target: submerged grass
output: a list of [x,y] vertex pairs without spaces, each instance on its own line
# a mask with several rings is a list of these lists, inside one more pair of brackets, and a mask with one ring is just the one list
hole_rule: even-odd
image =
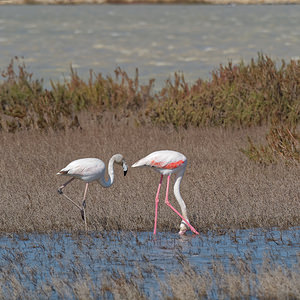
[[[169,242],[162,238],[156,241],[168,247],[162,249],[150,238],[144,239],[135,234],[119,232],[99,235],[74,235],[70,237],[56,234],[47,239],[42,236],[15,236],[8,242],[11,246],[4,245],[1,250],[2,254],[0,280],[0,299],[107,299],[211,299],[244,298],[267,299],[300,299],[300,282],[299,263],[287,266],[282,262],[283,258],[274,258],[276,251],[271,251],[262,261],[259,265],[251,259],[251,253],[239,256],[228,254],[224,255],[223,260],[229,262],[224,264],[218,255],[214,255],[203,265],[192,265],[189,261],[189,255],[182,250],[180,246],[185,243],[177,240],[171,248],[167,246]],[[154,257],[156,253],[148,250],[153,248],[162,251],[168,251],[168,265],[160,265],[153,262],[163,258]],[[201,250],[203,245],[200,238],[193,247]],[[274,242],[283,243],[279,238]],[[222,238],[217,238],[222,246]],[[292,241],[296,246],[298,241]],[[18,242],[20,238],[24,243]]]
[[[38,272],[28,266],[24,266],[30,274],[25,275],[21,268],[19,276],[13,275],[14,271],[7,269],[3,270],[0,283],[0,299],[7,299],[7,295],[11,299],[48,299],[53,297],[61,299],[149,299],[216,299],[239,298],[274,299],[300,299],[300,293],[299,285],[300,281],[300,275],[296,266],[292,270],[284,267],[266,263],[259,271],[252,271],[250,266],[245,263],[247,269],[237,260],[228,271],[222,264],[216,264],[211,272],[208,270],[200,270],[196,271],[187,263],[183,264],[183,270],[166,274],[166,281],[158,280],[152,284],[157,287],[155,290],[156,297],[150,296],[145,291],[143,278],[139,270],[135,271],[128,275],[121,271],[116,271],[113,275],[102,273],[96,282],[93,281],[88,273],[75,274],[66,279],[57,278],[55,275],[51,278],[37,284],[34,288],[24,287],[24,276],[27,280],[31,278],[34,283],[34,277]],[[145,272],[151,272],[151,264],[145,268]],[[74,265],[73,269],[79,268],[82,266]]]

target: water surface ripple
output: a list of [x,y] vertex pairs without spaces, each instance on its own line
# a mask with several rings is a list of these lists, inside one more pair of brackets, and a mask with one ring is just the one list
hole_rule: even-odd
[[[267,230],[261,229],[239,230],[233,230],[216,233],[209,232],[199,236],[189,235],[181,237],[177,234],[167,233],[159,233],[155,239],[152,233],[144,232],[137,233],[131,232],[114,232],[96,233],[88,235],[68,234],[31,234],[0,237],[0,282],[5,282],[5,271],[12,270],[26,288],[33,291],[38,287],[56,278],[63,282],[72,283],[81,278],[88,278],[98,287],[102,286],[104,274],[116,274],[122,272],[129,276],[133,274],[142,274],[142,287],[146,294],[153,299],[161,297],[160,292],[157,286],[157,278],[163,281],[166,275],[175,272],[182,272],[183,265],[187,263],[195,270],[199,272],[209,271],[218,263],[222,264],[226,270],[236,260],[243,261],[251,267],[253,272],[257,272],[263,263],[267,260],[276,266],[281,265],[287,268],[294,268],[299,264],[300,248],[300,228],[296,227],[289,230]],[[34,279],[30,274],[34,273]]]
[[146,81],[154,77],[159,86],[176,71],[183,71],[188,81],[193,81],[199,78],[209,78],[211,71],[217,68],[221,62],[225,64],[229,61],[237,62],[243,59],[247,61],[256,57],[259,51],[279,60],[284,59],[299,58],[300,46],[300,7],[292,5],[214,6],[204,5],[105,5],[50,6],[36,5],[32,6],[0,6],[0,69],[4,70],[13,56],[25,57],[26,63],[37,78],[44,78],[46,85],[49,80],[61,80],[69,74],[71,64],[78,70],[81,77],[87,78],[90,69],[105,75],[112,74],[118,65],[133,76],[136,68],[139,68],[141,79]]

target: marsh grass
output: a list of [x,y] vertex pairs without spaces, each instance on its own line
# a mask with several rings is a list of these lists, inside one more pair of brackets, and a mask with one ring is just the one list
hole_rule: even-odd
[[[181,185],[181,193],[186,203],[190,222],[202,234],[208,231],[219,232],[238,228],[271,227],[286,228],[300,225],[299,170],[295,163],[298,159],[298,134],[290,129],[299,122],[299,62],[292,61],[277,68],[272,60],[260,55],[258,60],[245,64],[221,66],[209,82],[200,81],[189,87],[183,76],[176,74],[174,80],[167,81],[165,87],[156,93],[152,91],[153,80],[147,86],[140,86],[137,73],[133,80],[120,69],[115,70],[116,79],[92,73],[86,83],[71,69],[71,79],[61,83],[53,83],[50,91],[44,89],[42,80],[34,80],[21,63],[16,70],[13,61],[3,75],[5,80],[0,86],[0,163],[1,207],[0,230],[1,234],[16,233],[25,240],[28,232],[46,233],[67,232],[74,234],[79,250],[87,245],[79,240],[84,227],[79,211],[57,193],[57,189],[67,178],[56,176],[56,172],[72,160],[83,157],[99,157],[106,163],[113,154],[122,153],[130,165],[150,152],[161,149],[172,149],[184,153],[188,159],[188,166]],[[123,299],[150,299],[143,286],[144,279],[155,271],[148,258],[144,257],[146,264],[143,269],[139,266],[129,274],[119,269],[112,273],[101,273],[95,282],[79,259],[70,262],[63,276],[51,269],[51,278],[37,280],[38,267],[24,264],[24,253],[9,248],[1,263],[0,298],[5,300],[9,294],[12,299],[36,299],[53,297],[84,299],[94,298]],[[287,268],[267,260],[259,271],[252,271],[251,262],[234,260],[229,269],[218,262],[211,269],[195,270],[179,252],[178,257],[181,267],[177,272],[165,274],[165,282],[157,279],[163,299],[195,299],[208,298],[212,295],[218,298],[248,298],[253,296],[259,299],[299,298],[299,273],[296,268]],[[88,233],[97,232],[101,239],[106,231],[153,231],[154,199],[160,175],[148,169],[130,169],[125,178],[122,173],[122,169],[115,167],[116,183],[107,190],[96,184],[91,184],[87,198]],[[165,180],[160,197],[158,231],[177,232],[181,220],[164,204]],[[79,203],[83,197],[84,183],[79,181],[71,183],[64,192]],[[53,257],[53,263],[60,263],[68,246],[62,243],[62,250],[47,254]],[[115,253],[121,265],[127,261],[123,253]],[[54,245],[39,245],[42,254]],[[100,248],[96,259],[113,260],[108,256],[103,257]],[[170,201],[179,210],[178,204],[172,194]],[[251,156],[263,164],[256,164],[247,158]],[[32,284],[28,287],[23,287],[24,278]],[[270,132],[267,127],[270,122],[276,125]],[[286,158],[294,163],[286,165]],[[94,247],[91,240],[87,247]]]
[[[240,130],[210,129],[190,129],[176,131],[172,128],[164,129],[145,127],[136,128],[128,125],[116,126],[113,121],[107,121],[105,127],[99,126],[96,120],[90,120],[87,115],[81,117],[88,125],[88,129],[76,129],[58,132],[41,133],[34,131],[17,132],[13,134],[4,132],[0,134],[1,146],[0,150],[1,162],[0,182],[2,188],[0,202],[2,209],[2,216],[0,220],[0,232],[22,232],[75,231],[84,229],[79,210],[57,193],[57,188],[69,178],[54,175],[72,160],[83,157],[100,157],[106,164],[113,154],[122,153],[130,165],[150,152],[160,149],[173,149],[184,153],[188,159],[188,166],[181,185],[181,193],[186,203],[191,224],[198,230],[203,231],[226,228],[277,227],[299,226],[300,219],[298,179],[300,174],[297,166],[281,164],[263,168],[252,162],[239,150],[247,145],[247,135],[259,142],[265,133],[261,128]],[[122,230],[149,231],[153,230],[154,211],[154,200],[159,178],[159,174],[149,169],[130,169],[125,178],[122,173],[122,168],[115,166],[116,183],[107,190],[96,183],[90,185],[87,201],[87,209],[89,229],[98,231],[109,230]],[[166,179],[164,179],[160,197],[158,231],[177,231],[181,220],[164,203]],[[82,199],[85,184],[80,181],[74,181],[65,189],[65,193],[79,203]],[[171,189],[170,201],[179,209]]]
[[[104,189],[96,184],[91,185],[87,198],[88,234],[83,234],[84,226],[79,211],[57,193],[57,187],[67,179],[55,175],[57,171],[73,159],[89,156],[99,157],[107,163],[112,154],[119,152],[124,154],[129,165],[149,152],[159,149],[174,149],[183,152],[188,158],[188,166],[182,182],[181,193],[186,203],[191,223],[200,233],[200,239],[208,230],[220,235],[234,228],[270,227],[277,226],[281,228],[299,225],[299,213],[298,168],[292,165],[280,164],[263,167],[250,161],[238,150],[247,145],[247,136],[260,143],[263,139],[267,128],[231,130],[221,128],[176,130],[169,128],[118,126],[108,117],[105,127],[100,127],[96,119],[91,120],[88,114],[79,117],[85,122],[83,128],[54,132],[27,131],[13,133],[0,132],[1,194],[0,203],[2,210],[0,229],[3,235],[8,233],[17,240],[23,240],[24,246],[19,250],[18,242],[10,247],[2,243],[1,252],[0,299],[47,299],[51,298],[74,299],[196,299],[218,298],[299,299],[299,266],[292,267],[279,264],[271,258],[266,260],[259,270],[254,269],[251,260],[232,259],[230,267],[212,258],[212,267],[196,268],[189,263],[181,248],[171,245],[179,265],[174,271],[164,273],[162,277],[157,276],[165,267],[154,267],[150,257],[144,254],[143,247],[153,247],[153,241],[143,241],[136,237],[135,246],[126,236],[125,232],[152,231],[154,218],[154,199],[160,175],[148,169],[129,169],[127,176],[123,176],[122,168],[115,168],[116,182],[110,189]],[[166,232],[178,232],[180,220],[164,203],[165,184],[161,192],[158,225],[158,238]],[[81,202],[85,183],[78,181],[70,184],[64,193]],[[52,236],[48,243],[30,240],[28,232],[45,232]],[[69,232],[77,246],[72,247],[54,232]],[[95,238],[104,240],[104,247],[96,247]],[[179,209],[173,194],[169,200]],[[127,265],[134,266],[133,270],[126,271]],[[155,288],[148,288],[149,279]],[[112,245],[117,245],[112,250],[106,250]],[[90,260],[87,264],[84,260],[85,256]],[[296,236],[291,242],[297,244]],[[236,240],[233,229],[232,239]],[[111,268],[111,263],[119,266]],[[50,260],[47,264],[44,255]],[[273,242],[281,243],[277,238]]]
[[88,113],[90,117],[97,120],[99,126],[104,126],[107,120],[106,115],[112,116],[118,125],[131,124],[138,127],[148,125],[179,128],[202,127],[244,128],[254,126],[271,125],[270,132],[266,137],[267,145],[256,145],[250,138],[248,147],[242,150],[250,159],[263,164],[270,164],[282,159],[289,161],[299,161],[299,154],[297,136],[295,129],[299,123],[300,67],[299,61],[292,60],[287,64],[283,59],[280,65],[267,56],[259,53],[257,59],[247,64],[242,61],[235,65],[229,62],[227,66],[220,65],[218,69],[212,72],[212,79],[205,81],[200,79],[189,85],[185,80],[184,75],[175,73],[173,78],[168,79],[160,91],[153,91],[154,79],[149,80],[148,84],[143,85],[139,83],[138,68],[133,79],[124,71],[117,67],[114,77],[94,73],[91,69],[88,81],[81,79],[75,70],[71,66],[69,79],[59,82],[51,82],[51,90],[44,89],[42,79],[33,81],[33,74],[29,73],[24,63],[16,57],[1,74],[3,79],[0,85],[0,130],[7,132],[12,132],[36,129],[43,131],[53,130],[57,131],[66,130],[70,128],[82,128],[84,121],[81,116]]

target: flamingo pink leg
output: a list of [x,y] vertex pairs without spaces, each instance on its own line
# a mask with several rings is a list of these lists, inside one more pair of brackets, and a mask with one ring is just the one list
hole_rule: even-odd
[[156,234],[157,220],[158,202],[159,204],[159,194],[163,178],[163,175],[161,175],[160,182],[158,186],[158,189],[156,194],[155,203],[155,215],[154,230],[154,235]]
[[196,233],[194,234],[199,234],[195,229],[193,226],[191,226],[189,222],[174,208],[170,203],[168,199],[169,186],[170,176],[170,174],[167,179],[166,197],[165,200],[166,205],[167,205],[182,219],[186,224],[187,225],[188,225],[192,232]]
[[85,223],[85,231],[87,231],[87,227],[86,214],[86,201],[85,201],[87,193],[88,187],[88,183],[86,183],[84,194],[82,205],[81,214],[83,219]]

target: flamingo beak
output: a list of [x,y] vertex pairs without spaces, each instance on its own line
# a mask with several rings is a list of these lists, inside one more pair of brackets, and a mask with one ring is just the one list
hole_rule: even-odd
[[180,230],[179,233],[179,235],[184,235],[185,234],[187,230],[185,228],[184,230]]
[[123,166],[124,176],[126,176],[128,169],[128,167],[125,161],[123,161]]
[[180,228],[179,235],[184,235],[188,229],[188,228],[184,221],[182,221],[180,225]]

